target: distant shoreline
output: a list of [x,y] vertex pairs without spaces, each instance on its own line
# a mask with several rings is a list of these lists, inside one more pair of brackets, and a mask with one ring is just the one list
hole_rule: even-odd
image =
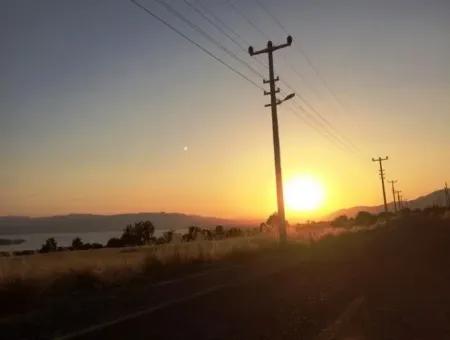
[[23,239],[10,239],[0,238],[0,244],[1,246],[8,245],[15,245],[24,243],[26,241]]

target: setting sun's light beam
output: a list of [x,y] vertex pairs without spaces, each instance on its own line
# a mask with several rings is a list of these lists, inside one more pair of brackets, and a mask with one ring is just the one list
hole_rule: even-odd
[[300,177],[296,177],[288,181],[285,185],[285,201],[288,210],[295,211],[310,211],[318,209],[322,205],[325,196],[323,186],[317,180],[310,176],[304,176]]

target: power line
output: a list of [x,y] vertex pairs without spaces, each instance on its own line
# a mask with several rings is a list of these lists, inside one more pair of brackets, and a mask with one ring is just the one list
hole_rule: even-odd
[[270,36],[266,35],[264,31],[251,20],[247,16],[244,12],[244,11],[238,9],[232,1],[233,0],[230,0],[226,3],[240,16],[252,27],[265,38],[265,39],[270,40]]
[[324,138],[326,139],[333,145],[339,149],[343,151],[348,151],[341,143],[340,144],[338,139],[336,144],[336,137],[327,131],[317,127],[318,126],[320,127],[320,123],[319,125],[317,125],[317,121],[315,120],[313,116],[304,111],[302,113],[307,115],[301,115],[298,110],[297,110],[290,106],[286,108],[297,118],[301,120],[318,133]]
[[[144,11],[179,35],[186,40],[220,63],[239,76],[260,90],[264,90],[264,88],[259,85],[254,81],[244,74],[229,64],[209,50],[198,43],[164,19],[160,16],[155,13],[148,8],[138,2],[134,0],[130,0],[131,2]],[[325,135],[321,131],[322,127],[321,124],[317,124],[317,122],[313,117],[309,117],[309,113],[305,112],[307,115],[308,113],[308,118],[312,119],[316,123],[315,127],[310,124],[309,125],[324,136],[328,136],[329,135],[335,137],[330,140],[336,140],[336,137],[331,134],[327,130]],[[190,23],[206,34],[205,35],[209,35],[194,24]],[[254,70],[257,75],[262,76],[258,71]],[[173,13],[175,11],[173,8],[173,11],[168,10]],[[188,21],[186,18],[182,21]],[[215,42],[215,39],[211,38],[214,42]],[[179,14],[178,17],[182,15],[177,12]],[[237,58],[239,61],[240,59],[238,56]]]
[[[319,79],[322,83],[322,84],[340,106],[345,109],[345,108],[342,102],[336,94],[329,85],[327,80],[323,77],[321,73],[312,61],[311,59],[304,49],[298,43],[296,46],[299,52],[303,57]],[[289,34],[287,29],[277,17],[259,0],[255,0],[256,4],[268,15],[285,34]]]
[[[280,81],[285,85],[292,91],[296,93],[299,97],[311,111],[319,117],[320,121],[330,129],[334,131],[333,134],[337,134],[337,139],[341,139],[343,144],[347,144],[353,151],[357,151],[358,149],[352,141],[348,138],[342,135],[316,108],[300,94],[300,91],[299,91],[288,83],[284,78]],[[243,11],[239,11],[239,10],[231,0],[226,3],[237,13],[250,25],[256,29],[263,37],[269,39],[265,32],[253,22],[250,18],[245,15]],[[284,27],[279,20],[275,19],[275,21],[279,24]],[[265,10],[270,17],[272,17],[266,8]],[[284,29],[286,34],[289,35],[286,29]],[[266,7],[260,6],[264,9]]]
[[264,90],[264,88],[251,79],[241,72],[233,67],[204,47],[195,41],[175,27],[158,15],[146,7],[135,0],[130,0],[132,3],[163,24],[183,38],[201,50],[215,60],[220,63],[233,72],[254,86],[261,90]]
[[318,90],[311,85],[309,83],[306,79],[304,75],[300,72],[298,70],[286,57],[287,56],[283,56],[283,59],[284,61],[291,71],[295,73],[295,74],[310,91],[314,93],[317,98],[321,97]]
[[[247,52],[247,48],[236,39],[227,31],[229,31],[224,25],[220,25],[209,16],[205,11],[205,10],[196,5],[195,5],[187,0],[183,0],[185,4],[193,10],[209,23],[213,26],[221,33],[236,45],[238,46],[238,48],[246,54]],[[258,59],[255,60],[262,66],[265,67],[268,67]],[[246,45],[249,46],[249,44]]]
[[[345,142],[341,141],[342,137],[337,137],[333,134],[335,133],[339,136],[340,133],[302,96],[300,95],[298,90],[295,89],[284,80],[280,80],[284,84],[294,92],[298,93],[300,97],[305,103],[315,114],[320,116],[320,121],[317,121],[314,117],[310,117],[309,113],[302,107],[298,103],[298,108],[308,115],[308,117],[314,121],[316,130],[325,128],[326,132],[326,136],[331,136],[333,140],[338,142],[346,147]],[[231,40],[242,50],[242,44],[231,38],[229,34],[225,34],[224,29],[230,32],[239,39],[245,43],[249,44],[242,36],[227,25],[209,9],[202,7],[203,13],[197,8],[197,13],[201,14],[205,19],[204,12],[206,12],[212,16],[218,23],[219,21],[224,28],[223,30],[218,27],[217,23],[208,18],[207,20],[213,25],[221,32],[227,37]],[[247,23],[253,27],[261,34],[267,37],[262,30],[257,25],[253,23],[249,17],[245,16],[230,2],[227,4],[242,17]],[[184,0],[191,8],[196,6],[186,0]],[[256,60],[266,68],[268,67],[257,59]],[[356,148],[352,143],[348,142],[355,150]],[[327,131],[330,127],[334,132]],[[298,72],[296,72],[298,76]]]
[[[333,135],[335,134],[337,139],[348,148],[352,149],[352,151],[357,150],[357,148],[346,136],[342,137],[342,135],[323,115],[311,104],[306,99],[301,93],[288,83],[284,80],[281,80],[290,90],[295,92],[302,101],[309,109],[311,111],[317,116],[322,123],[322,125],[325,125],[327,129],[333,130]],[[294,99],[294,100],[302,111],[306,112],[303,106]]]
[[234,30],[217,16],[218,15],[215,15],[213,11],[209,9],[198,1],[197,2],[197,6],[202,8],[202,10],[208,14],[216,21],[226,30],[242,41],[246,46],[250,46],[251,44],[247,40]]
[[203,36],[209,41],[218,47],[230,56],[248,68],[252,72],[262,78],[264,77],[260,72],[252,67],[249,63],[242,59],[233,52],[226,47],[215,39],[209,34],[200,27],[192,22],[192,21],[188,19],[169,4],[161,0],[153,0],[165,8],[174,15],[184,22],[190,27],[194,30],[199,33]]

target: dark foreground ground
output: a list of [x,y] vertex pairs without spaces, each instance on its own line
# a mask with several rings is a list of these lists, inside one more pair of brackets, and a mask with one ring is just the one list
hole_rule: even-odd
[[292,245],[283,250],[273,251],[250,258],[197,267],[194,271],[176,280],[150,284],[143,279],[127,287],[117,287],[50,301],[42,307],[41,311],[26,317],[1,322],[0,338],[48,338],[62,336],[79,339],[450,339],[450,220],[422,216],[411,216],[394,221],[390,225],[374,230],[327,238],[309,247]]

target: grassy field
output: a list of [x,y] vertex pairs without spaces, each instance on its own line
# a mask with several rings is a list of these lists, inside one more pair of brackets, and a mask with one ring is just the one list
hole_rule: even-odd
[[[106,317],[107,313],[122,313],[124,306],[130,304],[130,310],[146,304],[144,300],[137,302],[145,296],[151,299],[154,297],[171,299],[178,292],[155,294],[149,294],[149,287],[168,280],[179,279],[222,268],[239,268],[248,263],[261,263],[263,270],[268,269],[264,263],[269,258],[276,258],[285,253],[280,251],[277,233],[263,233],[254,236],[238,237],[219,240],[207,240],[187,242],[180,242],[151,246],[55,252],[35,255],[6,257],[0,258],[0,305],[9,307],[0,309],[0,323],[7,327],[30,322],[34,325],[44,322],[40,315],[47,315],[46,319],[50,320],[59,319],[61,329],[74,327],[73,319],[60,318],[60,313],[66,313],[67,306],[77,309],[90,305],[89,319]],[[289,231],[290,245],[295,247],[295,253],[302,252],[305,244],[315,244],[325,237],[355,231],[359,229],[337,229],[325,224],[293,228]],[[110,303],[114,305],[111,310],[102,307]],[[223,277],[232,281],[240,276]],[[121,307],[117,308],[117,299],[122,300]],[[43,327],[48,331],[53,327],[49,324]],[[24,328],[18,327],[19,333]]]
[[153,266],[156,267],[218,260],[226,257],[273,247],[276,243],[273,235],[266,234],[250,237],[242,237],[210,241],[176,242],[168,244],[150,246],[119,248],[108,248],[88,250],[57,252],[24,256],[4,257],[0,259],[0,285],[10,284],[21,280],[46,281],[55,279],[63,275],[78,272],[89,273],[105,280],[112,279],[116,280],[121,275],[126,275],[149,269]]
[[[332,229],[325,225],[302,228],[290,233],[291,241],[287,247],[279,248],[275,237],[268,235],[258,237],[184,243],[134,249],[85,251],[24,257],[29,266],[47,266],[47,276],[42,276],[41,268],[23,270],[22,277],[14,281],[11,267],[0,290],[0,304],[6,306],[0,314],[0,327],[8,338],[31,338],[38,334],[47,334],[50,338],[92,325],[115,319],[137,311],[169,302],[218,285],[230,285],[228,288],[159,310],[146,316],[105,330],[90,338],[208,338],[227,339],[296,338],[313,339],[325,327],[335,320],[354,299],[363,298],[364,319],[358,321],[357,329],[366,336],[359,339],[448,339],[443,334],[450,334],[450,295],[448,289],[450,278],[447,269],[450,263],[450,219],[417,214],[394,219],[377,228]],[[32,277],[41,277],[40,286]],[[112,256],[116,261],[104,259]]]
[[[277,233],[266,233],[255,236],[239,237],[212,241],[204,240],[189,242],[174,242],[167,244],[137,247],[115,248],[107,248],[87,250],[56,252],[26,256],[0,257],[0,286],[26,280],[41,281],[50,281],[66,274],[72,274],[78,272],[88,273],[100,279],[108,280],[112,279],[116,280],[121,276],[149,269],[153,266],[158,267],[184,263],[205,262],[219,260],[229,256],[237,256],[244,253],[248,253],[276,246],[277,242]],[[322,224],[293,229],[289,230],[289,237],[295,241],[309,243],[320,239],[328,235],[334,235],[350,231],[331,227],[327,224]],[[358,231],[355,227],[352,231]]]

